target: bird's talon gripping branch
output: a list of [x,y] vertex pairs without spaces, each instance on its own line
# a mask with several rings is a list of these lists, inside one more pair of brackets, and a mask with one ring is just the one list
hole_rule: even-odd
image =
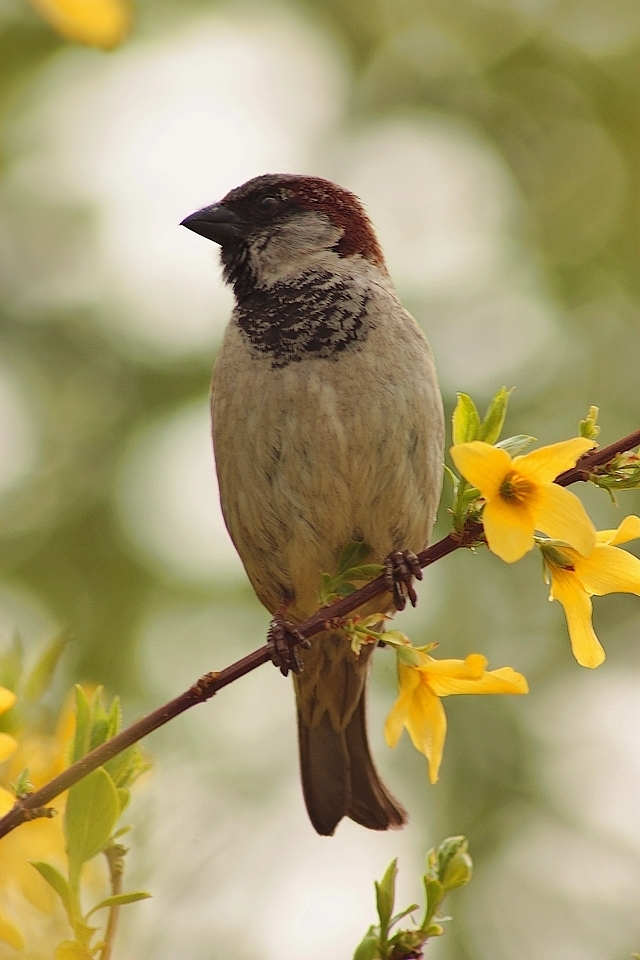
[[394,551],[386,558],[384,578],[388,589],[392,592],[395,608],[400,611],[404,609],[408,598],[414,608],[417,603],[417,596],[413,584],[414,579],[422,580],[422,571],[417,556],[410,550]]
[[302,671],[303,665],[298,652],[298,647],[309,649],[310,641],[303,638],[295,626],[281,616],[276,615],[270,625],[267,636],[267,642],[271,648],[271,659],[275,666],[279,668],[282,675],[286,677],[289,672],[298,673]]

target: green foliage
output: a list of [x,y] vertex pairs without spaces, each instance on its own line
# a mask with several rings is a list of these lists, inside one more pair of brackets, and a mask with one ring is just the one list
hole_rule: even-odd
[[345,546],[340,555],[337,568],[334,576],[323,572],[321,590],[319,596],[319,604],[324,607],[339,598],[348,596],[355,592],[359,585],[375,578],[381,574],[384,569],[383,565],[372,563],[367,564],[363,562],[371,552],[368,545],[362,542],[352,541]]
[[[452,416],[452,439],[454,445],[475,441],[481,441],[504,448],[512,455],[512,448],[515,443],[526,440],[530,442],[532,438],[516,437],[498,443],[505,419],[510,396],[513,390],[503,386],[494,394],[481,421],[476,404],[470,396],[464,393],[457,393],[457,403]],[[452,482],[453,491],[451,512],[453,519],[454,530],[461,533],[468,521],[477,521],[479,517],[479,491],[447,467],[446,471]]]
[[[80,894],[83,869],[87,862],[102,853],[106,856],[111,868],[112,879],[121,877],[126,849],[115,842],[130,828],[125,826],[115,830],[117,821],[128,804],[130,795],[128,789],[148,766],[144,761],[139,747],[134,745],[87,775],[70,789],[64,815],[68,869],[68,879],[49,863],[32,861],[33,865],[61,900],[74,935],[74,940],[64,940],[58,947],[55,960],[92,960],[102,949],[102,943],[93,941],[98,929],[87,922],[95,912],[104,909],[113,910],[149,897],[148,893],[138,891],[123,893],[118,890],[83,913],[80,904]],[[110,739],[118,732],[121,722],[121,713],[118,698],[114,698],[108,710],[104,706],[100,686],[89,698],[82,687],[76,685],[76,728],[71,750],[72,763],[78,761],[91,750]]]
[[427,869],[422,879],[425,895],[425,913],[420,925],[398,930],[392,935],[391,930],[404,918],[418,909],[418,904],[413,904],[394,916],[395,886],[397,871],[397,860],[392,861],[380,882],[375,882],[376,903],[379,923],[371,926],[354,952],[354,960],[400,960],[421,955],[424,944],[430,939],[442,935],[444,929],[437,919],[444,920],[449,918],[439,917],[439,911],[448,892],[469,882],[472,875],[472,862],[467,850],[467,841],[463,836],[448,838],[427,853]]

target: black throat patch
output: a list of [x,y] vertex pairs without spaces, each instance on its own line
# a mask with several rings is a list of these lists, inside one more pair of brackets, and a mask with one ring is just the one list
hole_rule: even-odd
[[238,299],[233,317],[255,349],[271,358],[273,367],[279,367],[308,358],[329,358],[350,347],[355,347],[366,339],[370,326],[366,313],[369,296],[366,291],[345,279],[328,272],[314,272],[306,275],[302,283],[298,279],[295,284],[278,283],[267,289],[256,289]]

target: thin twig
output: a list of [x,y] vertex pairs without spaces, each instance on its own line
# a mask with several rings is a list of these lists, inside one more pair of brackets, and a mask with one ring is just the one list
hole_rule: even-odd
[[[110,740],[96,748],[38,790],[17,800],[14,806],[0,821],[0,838],[33,817],[33,811],[46,805],[95,769],[177,716],[199,703],[203,703],[224,687],[272,659],[272,647],[266,644],[218,673],[207,673],[185,692],[134,723]],[[345,617],[376,597],[388,591],[383,575],[366,584],[348,597],[343,598],[319,610],[296,628],[300,640],[309,639],[325,629],[325,624],[332,619]],[[607,447],[588,453],[579,460],[575,467],[559,476],[556,482],[563,486],[588,479],[589,471],[610,461],[619,453],[635,449],[640,443],[640,429]],[[472,523],[467,526],[462,534],[450,534],[417,555],[420,565],[424,568],[460,548],[472,546],[482,540],[482,524]]]
[[[119,844],[113,843],[103,851],[108,862],[111,886],[111,896],[121,895],[124,869],[124,857],[127,849]],[[120,904],[114,904],[110,907],[103,944],[100,955],[100,960],[110,960],[112,951],[120,908]]]

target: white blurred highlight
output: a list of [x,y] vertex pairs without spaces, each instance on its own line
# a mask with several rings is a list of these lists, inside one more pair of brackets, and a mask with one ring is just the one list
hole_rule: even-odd
[[194,583],[229,582],[243,576],[243,569],[226,529],[220,508],[211,443],[208,404],[203,401],[188,406],[145,428],[133,440],[122,461],[116,487],[116,506],[126,534],[135,547],[169,576]]
[[212,348],[229,313],[230,294],[221,288],[215,246],[191,235],[178,224],[190,212],[216,200],[238,183],[263,172],[294,171],[308,167],[314,142],[337,120],[344,102],[345,72],[334,49],[291,17],[261,16],[254,11],[250,19],[208,16],[167,37],[131,46],[100,60],[84,51],[67,50],[42,74],[25,108],[30,120],[12,125],[12,145],[18,160],[12,173],[14,188],[46,200],[86,204],[96,211],[96,256],[92,275],[56,277],[54,290],[36,282],[37,302],[18,305],[28,312],[53,294],[59,303],[79,298],[97,303],[106,331],[127,341],[130,351],[172,355]]

